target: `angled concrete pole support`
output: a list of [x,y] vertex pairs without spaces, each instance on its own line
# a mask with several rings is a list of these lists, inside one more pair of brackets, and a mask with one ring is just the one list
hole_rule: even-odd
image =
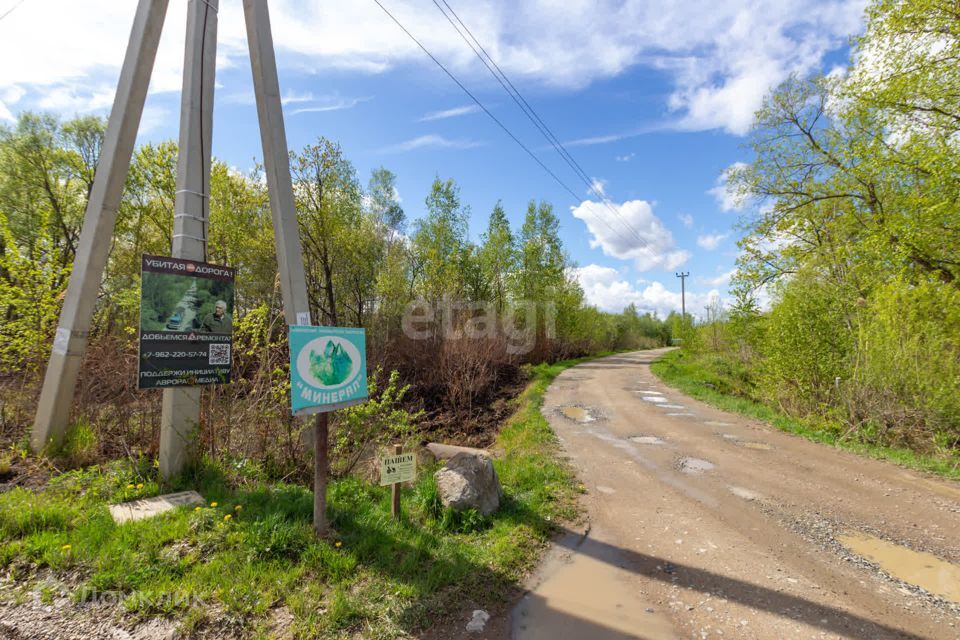
[[[190,0],[188,4],[181,109],[172,253],[173,257],[206,262],[209,212],[212,125],[217,39],[217,22],[218,0]],[[168,479],[181,471],[194,454],[200,416],[201,387],[163,389],[159,464],[161,475]]]
[[60,445],[68,422],[77,380],[103,272],[107,261],[119,205],[128,171],[169,0],[140,0],[137,9],[87,208],[53,348],[46,372],[31,437],[31,447],[36,453],[49,444]]
[[310,323],[300,321],[310,317],[295,204],[289,165],[289,156],[285,133],[278,77],[268,9],[266,0],[244,0],[243,4],[264,159],[264,163],[276,245],[285,317],[289,325]]
[[[243,0],[254,87],[264,156],[264,162],[273,223],[285,317],[288,325],[311,324],[295,203],[290,172],[278,77],[267,0]],[[314,528],[319,535],[327,534],[326,505],[326,493],[328,456],[328,417],[326,413],[316,415],[314,423]]]

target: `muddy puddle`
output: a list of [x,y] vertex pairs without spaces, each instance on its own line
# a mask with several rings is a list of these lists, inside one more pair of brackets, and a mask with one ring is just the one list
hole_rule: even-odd
[[606,544],[595,544],[589,539],[577,551],[567,556],[558,555],[549,559],[540,572],[542,579],[538,586],[524,597],[514,610],[512,636],[517,640],[556,640],[562,638],[580,638],[592,640],[622,640],[641,637],[648,640],[671,640],[684,637],[674,631],[672,622],[658,603],[642,600],[636,576],[623,567],[624,561],[619,555],[605,550],[617,548]]
[[665,414],[666,415],[670,417],[690,417],[694,416],[694,414],[689,412],[670,412]]
[[714,464],[706,460],[695,458],[684,458],[680,460],[679,467],[680,471],[689,474],[698,474],[713,470],[716,466]]
[[629,438],[629,440],[636,443],[644,445],[661,445],[665,443],[664,439],[654,436],[633,436]]
[[567,418],[576,422],[585,423],[592,422],[596,419],[591,415],[587,409],[580,407],[572,406],[560,407],[560,413]]
[[682,405],[672,404],[662,404],[661,407],[667,409],[685,409],[686,407]]
[[667,403],[669,401],[665,397],[661,396],[656,396],[646,395],[641,398],[646,401],[659,404],[663,403]]
[[861,532],[850,531],[837,537],[838,542],[851,551],[878,565],[887,573],[903,581],[916,586],[952,602],[960,604],[960,566],[945,561],[929,553],[913,551],[907,548]]

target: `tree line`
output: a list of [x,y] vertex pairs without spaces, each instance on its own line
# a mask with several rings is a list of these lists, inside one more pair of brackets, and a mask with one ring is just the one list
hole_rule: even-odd
[[[371,367],[399,373],[378,377],[395,392],[409,386],[404,402],[423,414],[426,428],[456,426],[466,437],[485,428],[470,422],[520,377],[523,364],[618,349],[657,346],[670,341],[670,322],[630,308],[619,314],[604,313],[586,303],[559,235],[559,220],[550,202],[531,200],[517,229],[500,202],[494,204],[477,242],[469,234],[470,207],[462,202],[457,181],[437,176],[414,216],[409,216],[397,196],[395,175],[385,167],[372,171],[365,186],[338,143],[322,138],[293,153],[290,159],[311,314],[316,323],[367,328]],[[84,117],[63,121],[50,114],[22,113],[14,125],[0,127],[0,361],[6,424],[11,434],[28,426],[71,268],[105,130],[103,119]],[[221,446],[257,451],[272,440],[287,443],[289,458],[295,457],[294,424],[287,414],[286,343],[269,202],[259,166],[244,174],[215,159],[211,173],[207,260],[236,268],[234,385],[206,391],[203,422],[227,434],[205,436],[212,451]],[[156,400],[135,391],[136,335],[140,311],[139,256],[170,253],[178,149],[173,141],[143,144],[135,150],[118,216],[109,261],[103,278],[79,392],[76,420],[116,434],[129,434],[132,421],[137,423],[138,442],[148,443],[156,430]],[[236,430],[237,415],[274,423],[276,428]]]
[[[793,77],[772,91],[757,114],[750,140],[754,161],[729,173],[728,180],[747,208],[732,307],[714,311],[691,338],[691,349],[724,354],[746,380],[746,391],[795,415],[816,416],[823,427],[846,437],[943,453],[960,449],[960,64],[960,10],[955,3],[933,0],[877,0],[867,9],[865,33],[855,42],[851,64],[844,72],[809,78]],[[772,297],[769,312],[760,313],[757,295],[764,290]]]

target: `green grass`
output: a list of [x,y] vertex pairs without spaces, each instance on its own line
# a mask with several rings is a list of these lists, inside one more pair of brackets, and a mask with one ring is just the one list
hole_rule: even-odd
[[[506,495],[500,511],[486,519],[475,512],[453,513],[441,507],[431,468],[420,469],[415,485],[402,491],[402,520],[391,518],[389,489],[349,478],[330,483],[329,512],[333,534],[321,541],[312,533],[312,492],[304,487],[265,480],[262,472],[249,462],[204,463],[173,486],[161,486],[155,463],[119,461],[57,476],[39,493],[17,488],[0,495],[0,569],[18,582],[18,590],[45,588],[32,582],[38,569],[47,568],[60,576],[81,576],[69,584],[75,602],[106,593],[121,601],[129,616],[165,615],[180,618],[184,630],[212,627],[249,637],[269,637],[270,611],[283,606],[293,615],[293,637],[396,638],[415,632],[457,610],[466,599],[491,604],[506,596],[536,561],[558,523],[576,518],[578,486],[572,470],[557,456],[558,442],[540,411],[546,386],[564,369],[580,360],[532,367],[529,386],[515,401],[516,411],[502,429],[494,448],[504,454],[494,462]],[[207,499],[207,506],[197,509],[185,507],[145,521],[115,525],[108,511],[107,504],[193,487]]]
[[797,435],[813,441],[843,449],[874,458],[893,462],[908,468],[930,472],[943,477],[960,479],[960,460],[955,456],[938,456],[920,453],[906,448],[886,446],[875,443],[843,437],[843,432],[836,428],[836,424],[816,417],[799,418],[786,415],[752,398],[753,388],[747,371],[741,366],[721,356],[711,354],[693,355],[678,349],[665,354],[651,365],[652,372],[666,383],[690,396],[723,410],[764,421],[783,431]]

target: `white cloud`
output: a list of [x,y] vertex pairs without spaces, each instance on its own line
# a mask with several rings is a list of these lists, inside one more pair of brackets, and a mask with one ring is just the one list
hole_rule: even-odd
[[290,111],[290,116],[306,113],[312,113],[336,111],[350,109],[362,103],[370,101],[373,97],[348,98],[337,98],[327,102],[321,101],[309,106],[299,107]]
[[[675,290],[670,290],[659,281],[648,282],[639,280],[632,282],[628,281],[621,272],[609,267],[593,264],[584,267],[573,269],[572,273],[583,287],[586,301],[604,311],[618,312],[631,303],[635,304],[641,313],[650,312],[664,318],[672,311],[681,312],[681,293],[678,285]],[[702,315],[703,309],[710,300],[720,295],[718,290],[712,289],[706,293],[690,291],[686,291],[686,305],[688,313],[698,316]]]
[[599,178],[592,178],[590,187],[586,192],[591,195],[596,195],[606,197],[605,189],[608,182],[607,180]]
[[702,234],[697,236],[696,241],[697,245],[706,250],[715,250],[723,240],[727,238],[729,234]]
[[579,205],[571,208],[573,216],[584,221],[593,237],[589,243],[592,248],[602,248],[603,254],[625,260],[633,260],[638,271],[647,271],[655,268],[672,269],[681,266],[689,257],[689,252],[676,248],[672,234],[653,213],[651,204],[642,200],[632,200],[620,204],[609,202],[605,203],[586,200]]
[[[671,88],[667,106],[674,113],[676,126],[686,129],[722,128],[733,133],[743,133],[766,90],[792,72],[803,73],[819,67],[826,53],[845,45],[848,36],[860,30],[864,0],[813,0],[807,3],[778,0],[691,0],[680,3],[659,3],[648,0],[532,0],[522,3],[500,0],[463,4],[458,13],[499,65],[518,85],[535,83],[568,90],[617,76],[638,65],[666,72]],[[98,103],[99,86],[114,88],[137,3],[112,0],[52,0],[25,3],[0,23],[0,74],[0,92],[16,84],[28,91],[25,108],[33,108],[39,95],[57,90],[85,107]],[[270,6],[279,67],[304,73],[336,69],[378,74],[408,63],[433,68],[420,50],[373,2],[276,0]],[[411,0],[393,0],[389,10],[442,61],[464,79],[490,82],[487,72],[440,13]],[[151,87],[152,92],[179,91],[182,62],[186,0],[171,0]],[[240,3],[223,1],[218,16],[218,69],[246,66],[246,36]],[[595,143],[636,135],[636,131],[594,138]]]
[[737,273],[737,269],[734,268],[726,272],[722,273],[715,277],[711,278],[698,278],[697,281],[708,286],[715,287],[726,287],[730,282],[733,276]]
[[421,136],[396,144],[385,147],[380,150],[381,153],[399,153],[424,148],[451,149],[467,149],[481,146],[482,143],[472,140],[448,139],[440,135],[431,134]]
[[[281,98],[281,104],[283,105],[310,102],[315,100],[314,96],[312,92],[299,93],[295,91],[287,91]],[[252,93],[250,95],[250,103],[254,103],[254,97]]]
[[480,106],[473,104],[427,113],[418,121],[423,122],[433,121],[452,118],[470,114],[480,111]]
[[632,152],[628,154],[615,156],[615,160],[618,162],[628,162],[634,158],[636,154]]
[[734,188],[729,182],[730,172],[746,168],[746,163],[737,161],[725,169],[716,180],[715,185],[706,192],[714,197],[723,212],[740,211],[744,207],[746,203],[744,199]]
[[677,216],[678,218],[685,228],[690,229],[694,226],[694,219],[692,215],[684,213]]

